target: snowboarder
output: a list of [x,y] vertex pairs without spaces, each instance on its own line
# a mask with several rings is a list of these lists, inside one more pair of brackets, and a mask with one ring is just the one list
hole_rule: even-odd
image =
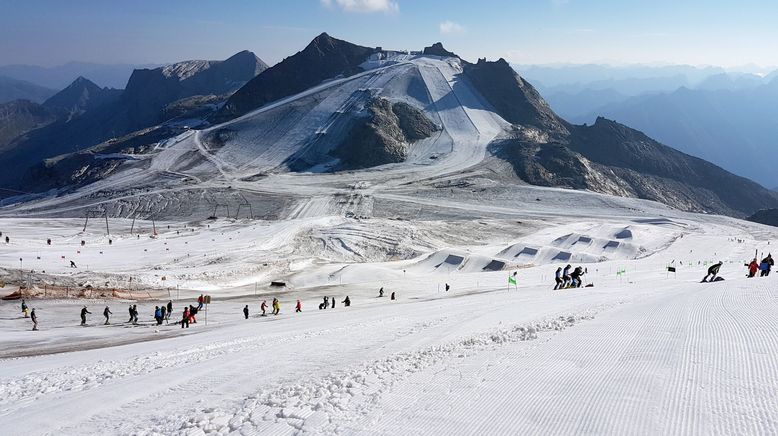
[[755,257],[750,263],[745,265],[746,266],[748,267],[748,272],[747,277],[751,278],[755,276],[760,266]]
[[350,300],[349,296],[346,296],[344,300],[341,302],[343,303],[345,307],[350,307]]
[[261,309],[262,313],[261,316],[266,316],[266,311],[267,305],[266,300],[263,300],[261,304]]
[[395,300],[395,294],[394,290],[391,294],[390,299],[391,300]]
[[168,300],[170,301],[167,304],[167,318],[168,320],[173,311],[173,307],[172,300]]
[[243,313],[246,320],[247,319],[249,318],[249,306],[247,305],[245,305],[243,309]]
[[104,325],[109,325],[109,320],[110,316],[112,313],[109,308],[110,307],[106,306],[103,313],[105,320]]
[[181,327],[184,328],[189,328],[189,320],[190,316],[189,309],[188,307],[185,307],[182,318],[181,323]]
[[555,273],[555,285],[554,290],[557,290],[561,288],[563,284],[562,273],[562,267],[558,267]]
[[21,310],[25,318],[29,317],[29,310],[25,300],[22,300],[21,305]]
[[447,283],[445,283],[445,291],[448,292],[450,288],[449,284]]
[[37,316],[34,308],[33,308],[30,316],[33,323],[33,326],[32,331],[37,331],[38,329],[38,325]]
[[301,306],[301,301],[298,299],[296,302],[296,307],[295,311],[296,313],[300,313],[302,311]]
[[384,289],[382,286],[379,291],[379,297],[383,297],[384,295]]
[[[723,261],[719,261],[719,262],[715,264],[708,268],[706,276],[703,278],[702,282],[713,282],[717,276],[718,273],[720,269],[723,264]],[[709,275],[710,276],[710,280],[708,280]]]
[[272,303],[273,309],[273,313],[274,315],[278,315],[280,312],[280,303],[278,299],[276,298],[274,298]]
[[80,318],[81,316],[81,326],[86,326],[86,316],[87,314],[91,314],[92,313],[88,311],[87,306],[84,306],[81,311]]
[[77,267],[74,261],[72,260],[70,260],[70,267],[73,268],[77,268]]

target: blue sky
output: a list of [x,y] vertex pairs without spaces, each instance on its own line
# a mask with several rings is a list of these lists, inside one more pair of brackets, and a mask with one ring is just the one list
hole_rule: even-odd
[[503,57],[514,63],[664,63],[733,66],[752,64],[778,66],[778,0],[705,1],[697,0],[476,0],[277,0],[251,1],[115,0],[0,0],[0,64],[54,65],[70,61],[110,63],[164,63],[190,59],[221,59],[246,48],[272,64],[299,50],[321,31],[363,45],[413,50],[438,41],[467,59]]

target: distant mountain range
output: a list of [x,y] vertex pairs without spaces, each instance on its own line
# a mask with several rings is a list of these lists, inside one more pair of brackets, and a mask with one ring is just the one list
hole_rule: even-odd
[[[278,173],[359,171],[387,165],[419,171],[419,165],[444,164],[444,170],[458,172],[475,165],[486,165],[498,179],[515,178],[537,185],[589,190],[602,193],[655,200],[683,210],[744,216],[763,208],[778,207],[778,197],[760,185],[660,143],[640,132],[602,117],[592,125],[573,125],[558,115],[535,88],[504,60],[469,62],[437,44],[412,53],[360,46],[322,33],[299,52],[270,68],[251,52],[241,52],[224,61],[189,61],[152,69],[135,70],[123,91],[100,87],[82,77],[41,105],[47,112],[39,115],[35,106],[15,108],[17,130],[29,129],[0,147],[0,161],[16,170],[0,174],[0,185],[21,191],[68,193],[112,177],[111,190],[96,195],[105,199],[184,180],[193,186],[224,177],[235,183],[253,183]],[[199,125],[210,127],[193,135],[180,135],[173,151],[166,140]]]
[[24,80],[20,80],[0,75],[0,103],[6,103],[15,100],[27,100],[36,103],[41,103],[56,93],[56,90],[50,89]]
[[87,77],[101,87],[123,89],[134,69],[156,68],[160,65],[154,64],[100,64],[80,62],[70,62],[62,65],[47,67],[28,65],[6,65],[0,66],[0,75],[20,80],[24,80],[49,89],[60,90],[67,86],[80,76]]

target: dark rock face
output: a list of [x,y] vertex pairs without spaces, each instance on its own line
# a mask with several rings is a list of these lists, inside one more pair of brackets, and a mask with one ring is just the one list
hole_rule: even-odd
[[378,98],[371,101],[368,107],[369,116],[357,121],[356,125],[352,128],[344,141],[332,154],[341,159],[344,167],[352,169],[357,168],[365,168],[384,164],[401,162],[406,160],[410,143],[431,136],[438,128],[422,112],[405,103],[399,102],[393,104],[385,98]]
[[284,97],[298,93],[319,84],[325,80],[340,76],[349,76],[361,71],[360,66],[376,49],[360,46],[330,37],[325,32],[317,37],[303,50],[289,57],[258,75],[230,97],[226,105],[213,118],[213,122],[221,122],[237,117],[266,104]]
[[423,55],[439,56],[444,57],[460,57],[454,53],[447,50],[443,47],[442,43],[438,42],[431,46],[425,47],[423,51]]
[[[232,92],[254,77],[257,72],[265,69],[266,65],[252,53],[243,51],[224,61],[188,61],[153,69],[142,69],[134,71],[124,91],[101,89],[88,80],[81,78],[45,103],[61,114],[57,121],[18,137],[0,151],[0,160],[19,169],[20,173],[0,172],[0,185],[20,187],[20,176],[29,168],[45,159],[71,152],[75,149],[84,149],[112,138],[120,137],[129,133],[162,123],[167,120],[166,116],[179,116],[183,113],[192,113],[194,100],[185,101],[174,107],[167,107],[172,103],[197,95],[211,95]],[[204,97],[206,104],[211,103]]]
[[551,134],[563,134],[567,133],[565,122],[558,118],[534,87],[520,77],[503,58],[491,63],[480,58],[477,64],[464,64],[464,74],[485,98],[503,118],[511,123],[537,127]]
[[101,88],[87,79],[79,76],[73,83],[58,93],[46,100],[42,105],[59,117],[73,117],[78,116],[89,110],[92,110],[106,104],[114,102],[123,91],[107,88]]
[[778,227],[778,208],[773,208],[771,209],[766,209],[760,210],[755,213],[747,218],[746,219],[750,221],[767,225],[774,226]]
[[56,117],[42,105],[26,100],[16,100],[6,103],[0,105],[0,151],[2,151],[5,145],[15,138],[29,131],[43,126],[54,121]]

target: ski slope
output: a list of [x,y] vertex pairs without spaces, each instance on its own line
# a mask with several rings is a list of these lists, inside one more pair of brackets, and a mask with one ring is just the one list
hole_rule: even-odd
[[[88,186],[0,210],[0,297],[29,284],[24,295],[40,320],[40,332],[21,314],[18,300],[0,301],[0,434],[55,435],[392,435],[605,434],[707,435],[778,434],[778,326],[778,284],[775,277],[746,278],[744,263],[769,253],[778,240],[776,229],[727,217],[684,213],[655,202],[564,189],[529,186],[510,176],[486,151],[509,128],[462,76],[458,59],[404,55],[347,78],[339,78],[258,109],[228,123],[180,135],[133,159],[122,171]],[[375,95],[414,105],[441,128],[435,135],[412,145],[407,162],[354,171],[327,172],[335,164],[327,154],[349,121]],[[553,291],[555,270],[568,264],[586,268],[585,287]],[[188,330],[177,324],[183,309],[205,293],[213,300]],[[175,309],[169,323],[156,326],[151,314],[171,299]],[[700,284],[708,266],[722,260],[722,282]],[[281,315],[260,316],[260,303],[280,299]],[[84,229],[84,212],[106,208],[111,234],[102,218],[91,218]],[[140,324],[127,323],[131,303],[139,306]],[[85,304],[91,312],[87,326],[79,326],[79,312]],[[336,300],[336,308],[317,310],[324,295]],[[319,163],[300,172],[290,168],[308,159]],[[102,311],[108,305],[114,314],[104,326]],[[299,299],[303,313],[292,311]]]

